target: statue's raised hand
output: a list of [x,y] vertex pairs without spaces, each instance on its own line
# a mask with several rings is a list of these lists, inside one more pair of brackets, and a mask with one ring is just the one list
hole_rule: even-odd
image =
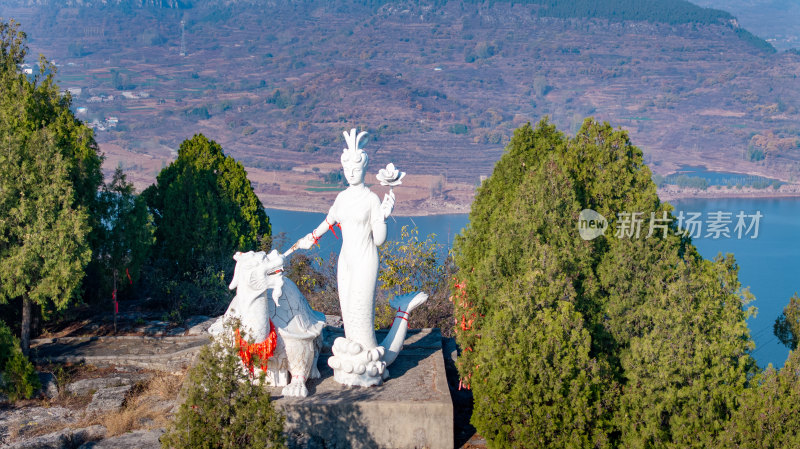
[[384,198],[380,208],[383,213],[383,218],[385,219],[389,217],[393,210],[395,202],[395,197],[394,192],[390,190],[388,194],[384,195]]

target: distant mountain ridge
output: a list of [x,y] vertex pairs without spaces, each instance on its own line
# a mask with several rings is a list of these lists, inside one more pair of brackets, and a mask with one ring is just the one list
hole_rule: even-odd
[[539,17],[604,19],[612,21],[640,21],[673,25],[689,23],[706,24],[720,24],[732,27],[740,38],[766,52],[776,52],[771,44],[740,27],[735,17],[726,11],[702,7],[685,0],[517,0],[434,0],[426,3],[405,1],[373,0],[320,1],[310,0],[279,0],[266,2],[255,0],[211,0],[204,2],[192,0],[0,0],[0,6],[43,6],[90,7],[105,8],[109,7],[187,9],[229,9],[238,5],[269,7],[302,7],[313,8],[322,7],[337,10],[352,8],[380,10],[388,8],[401,10],[422,9],[430,13],[449,3],[461,3],[465,7],[481,7],[504,3],[527,5],[532,7],[534,15]]
[[594,8],[588,3],[542,0],[526,2],[302,1],[192,3],[187,9],[131,6],[155,3],[122,1],[99,7],[3,7],[0,0],[0,15],[17,19],[31,38],[31,54],[41,53],[58,62],[60,87],[71,92],[76,113],[94,128],[110,168],[121,162],[139,186],[147,186],[186,136],[199,131],[212,138],[245,165],[263,202],[273,207],[310,207],[315,200],[323,207],[335,185],[327,180],[336,169],[342,129],[363,128],[369,131],[371,158],[414,168],[416,187],[406,189],[416,210],[437,210],[456,201],[469,204],[468,196],[497,160],[516,127],[545,116],[569,133],[574,133],[588,115],[627,129],[655,172],[663,176],[684,165],[703,165],[713,170],[747,173],[794,182],[800,175],[800,57],[793,53],[770,54],[741,40],[745,34],[731,14],[675,1],[662,2],[658,10],[621,0]]

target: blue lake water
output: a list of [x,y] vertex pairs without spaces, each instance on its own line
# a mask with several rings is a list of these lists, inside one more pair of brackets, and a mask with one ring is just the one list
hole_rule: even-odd
[[[782,366],[788,354],[788,349],[781,345],[773,335],[772,327],[776,317],[780,314],[794,292],[800,289],[800,199],[694,199],[672,202],[676,209],[675,213],[700,212],[703,221],[709,212],[731,212],[733,222],[730,226],[731,237],[715,239],[702,236],[693,240],[702,256],[710,260],[720,253],[733,253],[740,268],[739,278],[743,286],[749,286],[756,299],[751,305],[758,307],[758,314],[748,322],[756,346],[753,355],[763,368],[770,362],[777,367]],[[466,214],[453,214],[419,217],[389,217],[389,239],[398,239],[402,225],[417,226],[420,236],[436,234],[436,240],[448,249],[452,246],[453,237],[469,222]],[[285,232],[287,237],[284,249],[316,227],[325,217],[325,212],[313,213],[266,209],[272,222],[274,234]],[[752,240],[748,235],[739,240],[733,231],[736,223],[736,215],[741,211],[750,214],[761,213],[758,238]],[[326,257],[332,252],[338,252],[341,242],[328,233],[321,240],[319,249],[314,250],[314,254]],[[704,222],[703,235],[707,230]]]
[[[431,234],[436,234],[435,240],[442,245],[445,250],[451,248],[454,236],[468,223],[468,217],[464,214],[445,214],[428,216],[410,217],[390,216],[387,221],[387,240],[394,240],[399,238],[403,226],[417,227],[421,238]],[[325,219],[327,211],[318,213],[289,211],[274,209],[265,209],[272,223],[273,235],[282,232],[286,232],[288,243],[283,250],[287,249],[292,244],[315,228]],[[319,248],[314,251],[318,254],[326,256],[332,252],[338,252],[341,242],[329,232],[320,239]],[[340,233],[339,229],[335,228],[337,237]]]

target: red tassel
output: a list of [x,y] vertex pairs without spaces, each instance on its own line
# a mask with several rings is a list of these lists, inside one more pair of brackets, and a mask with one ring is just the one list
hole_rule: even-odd
[[132,280],[128,270],[128,268],[126,268],[126,273],[127,277],[129,280],[129,285],[132,285]]

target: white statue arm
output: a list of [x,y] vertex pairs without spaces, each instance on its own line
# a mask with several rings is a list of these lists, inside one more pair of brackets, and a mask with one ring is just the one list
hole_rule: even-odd
[[329,215],[322,223],[310,233],[300,239],[293,247],[297,249],[310,249],[319,239],[323,235],[334,225],[338,222],[332,219]]
[[395,195],[391,189],[390,192],[384,196],[383,202],[381,203],[380,208],[383,214],[383,218],[384,220],[389,217],[393,210],[395,203]]

